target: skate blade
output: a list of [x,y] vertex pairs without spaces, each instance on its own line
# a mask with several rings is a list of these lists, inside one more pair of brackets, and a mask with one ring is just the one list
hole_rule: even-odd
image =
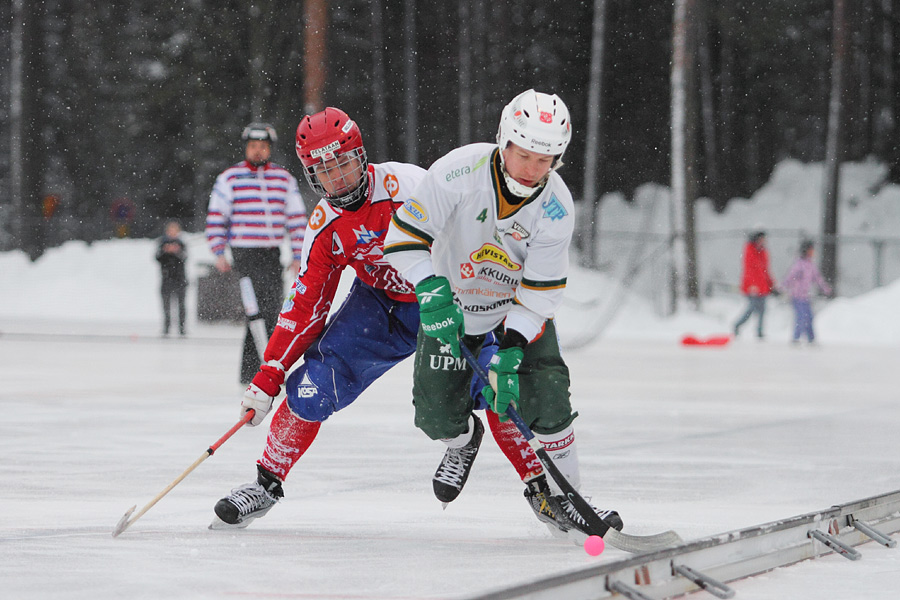
[[218,516],[214,516],[213,520],[207,529],[214,530],[233,530],[246,528],[254,519],[250,518],[236,524],[230,524],[223,521]]
[[588,536],[582,532],[576,529],[563,530],[553,523],[542,521],[554,539],[566,540],[582,547]]
[[565,540],[569,539],[569,534],[558,527],[552,523],[548,523],[545,521],[541,521],[550,533],[550,535],[559,540]]
[[580,547],[583,547],[588,535],[581,531],[574,528],[568,531],[564,534],[566,538],[571,542]]

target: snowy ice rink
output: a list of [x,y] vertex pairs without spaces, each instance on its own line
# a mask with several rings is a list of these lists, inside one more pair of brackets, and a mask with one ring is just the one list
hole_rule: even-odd
[[[552,538],[521,499],[521,485],[491,439],[484,445],[464,494],[444,511],[432,495],[429,482],[442,450],[412,426],[409,361],[391,372],[350,409],[332,418],[286,482],[287,499],[244,532],[208,531],[214,502],[233,486],[251,479],[266,429],[243,429],[120,537],[110,533],[127,508],[146,504],[236,421],[239,388],[234,381],[239,331],[228,328],[195,328],[190,339],[161,340],[115,326],[82,328],[83,335],[15,334],[24,324],[6,322],[0,339],[2,495],[0,526],[0,589],[4,598],[334,598],[437,599],[460,598],[625,556],[614,548],[593,559],[572,543]],[[585,491],[601,506],[619,509],[632,534],[675,528],[686,540],[801,514],[900,488],[898,373],[896,350],[846,346],[794,349],[782,343],[742,341],[724,350],[684,349],[674,343],[616,341],[569,352]],[[830,555],[734,584],[740,599],[894,598],[900,586],[900,552],[869,543],[861,547],[863,560],[855,563]]]
[[[214,502],[234,486],[251,480],[267,428],[242,429],[118,539],[110,534],[128,507],[143,507],[237,421],[240,388],[236,382],[240,328],[190,322],[188,339],[160,339],[154,271],[148,271],[151,241],[68,248],[79,260],[68,260],[54,250],[34,265],[0,255],[0,535],[0,597],[25,600],[142,598],[461,599],[626,556],[612,547],[595,559],[571,543],[551,537],[522,499],[522,485],[488,436],[463,495],[443,512],[429,482],[443,449],[412,426],[409,361],[390,372],[349,409],[333,417],[285,483],[286,499],[244,532],[208,531]],[[746,337],[723,349],[681,348],[677,333],[724,331],[744,305],[740,297],[707,303],[705,311],[661,324],[628,303],[602,338],[583,348],[567,350],[585,492],[600,506],[618,509],[629,533],[646,534],[673,527],[687,540],[761,524],[900,489],[898,343],[866,344],[868,322],[896,329],[897,286],[875,297],[836,301],[819,313],[821,346],[793,348],[786,343],[789,316],[783,303],[771,302],[769,338],[763,343]],[[739,600],[849,600],[895,598],[900,585],[900,551],[871,543],[860,546],[861,562],[830,555],[734,583]],[[590,314],[561,313],[560,330],[571,335],[590,326]],[[589,293],[578,286],[589,277],[573,277],[572,294]]]

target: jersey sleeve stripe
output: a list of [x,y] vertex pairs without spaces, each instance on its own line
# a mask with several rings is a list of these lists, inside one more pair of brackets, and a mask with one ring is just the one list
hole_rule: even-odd
[[561,289],[565,288],[567,279],[563,277],[563,279],[547,281],[539,281],[524,279],[521,281],[521,285],[526,288],[537,290],[544,290]]
[[385,255],[393,253],[408,251],[419,251],[423,250],[428,251],[429,247],[427,244],[410,242],[408,243],[400,243],[384,246],[383,251]]
[[395,212],[392,221],[397,228],[409,236],[419,240],[428,246],[432,245],[434,241],[432,237],[426,233],[406,223],[399,218]]

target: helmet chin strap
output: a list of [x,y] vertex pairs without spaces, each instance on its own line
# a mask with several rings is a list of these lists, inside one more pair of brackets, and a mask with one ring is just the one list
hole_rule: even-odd
[[501,172],[505,180],[507,187],[512,194],[518,197],[527,198],[531,196],[545,186],[551,173],[562,166],[562,161],[557,157],[553,165],[546,175],[540,180],[536,186],[530,187],[524,185],[518,182],[512,177],[511,177],[506,169],[502,151],[500,155]]
[[529,187],[519,183],[507,173],[507,172],[504,166],[502,170],[507,187],[512,194],[518,197],[527,198],[532,195],[546,184],[547,178],[546,176],[537,186]]

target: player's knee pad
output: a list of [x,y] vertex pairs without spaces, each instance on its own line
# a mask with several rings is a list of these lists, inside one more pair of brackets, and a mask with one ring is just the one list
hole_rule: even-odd
[[308,362],[290,374],[285,384],[288,405],[293,413],[306,420],[322,422],[332,415],[336,408],[336,397],[332,383],[332,371],[319,362]]

